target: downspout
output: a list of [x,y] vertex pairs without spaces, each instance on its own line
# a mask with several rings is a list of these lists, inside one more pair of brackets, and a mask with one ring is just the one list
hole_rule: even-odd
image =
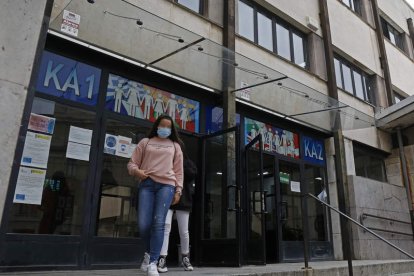
[[378,5],[377,0],[371,0],[376,28],[375,29],[377,37],[379,50],[380,54],[380,58],[381,66],[383,70],[385,83],[386,92],[387,96],[388,106],[394,105],[394,99],[391,78],[390,71],[386,52],[383,31],[382,26],[380,18]]
[[401,127],[397,128],[397,134],[399,150],[399,154],[401,162],[402,172],[403,176],[403,180],[406,191],[407,197],[408,206],[410,214],[411,223],[413,234],[413,240],[414,238],[414,215],[412,199],[412,194],[407,167],[407,164],[405,155],[401,129]]

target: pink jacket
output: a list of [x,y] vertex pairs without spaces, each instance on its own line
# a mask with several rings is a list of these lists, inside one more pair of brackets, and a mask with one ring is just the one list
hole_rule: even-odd
[[165,139],[157,137],[150,138],[152,139],[145,138],[140,141],[135,149],[127,166],[130,175],[135,176],[138,169],[144,170],[147,175],[156,182],[176,186],[176,189],[181,190],[183,186],[183,156],[181,148],[179,144],[174,142],[169,139]]

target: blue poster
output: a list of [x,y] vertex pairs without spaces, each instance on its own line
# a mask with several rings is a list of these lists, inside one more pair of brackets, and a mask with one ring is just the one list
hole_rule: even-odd
[[36,90],[46,94],[89,105],[96,105],[98,97],[101,70],[95,67],[58,55],[45,51],[44,50],[42,57],[39,73],[36,86]]
[[106,109],[125,115],[132,116],[136,118],[145,119],[154,122],[160,114],[166,114],[172,117],[177,127],[192,132],[199,132],[199,115],[200,105],[198,101],[193,100],[164,91],[147,85],[112,74],[110,74],[108,81],[106,99]]
[[312,163],[320,165],[324,165],[325,163],[325,156],[324,141],[319,139],[315,139],[307,136],[302,136],[302,147],[304,152],[304,156],[303,159]]

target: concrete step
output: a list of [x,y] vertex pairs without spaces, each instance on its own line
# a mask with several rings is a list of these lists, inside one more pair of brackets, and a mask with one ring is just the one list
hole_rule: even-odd
[[[237,268],[223,267],[195,267],[194,272],[184,272],[182,268],[178,267],[169,267],[168,273],[159,275],[172,276],[230,276],[348,276],[347,261],[326,261],[324,262],[313,262],[309,263],[310,269],[303,269],[304,263],[294,263],[272,264],[261,266],[245,266]],[[400,260],[366,260],[364,261],[353,261],[353,271],[355,276],[414,276],[414,261]],[[94,270],[72,271],[47,271],[25,272],[14,272],[0,273],[0,276],[14,276],[18,275],[27,276],[31,275],[36,276],[98,276],[126,276],[147,275],[138,269],[120,269],[118,270]]]

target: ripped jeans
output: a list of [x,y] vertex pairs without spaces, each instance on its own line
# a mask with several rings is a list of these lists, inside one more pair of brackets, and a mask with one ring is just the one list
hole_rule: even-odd
[[140,183],[139,190],[138,222],[138,226],[141,237],[145,243],[146,252],[150,253],[150,263],[154,262],[158,260],[163,242],[165,222],[166,216],[174,196],[175,187],[171,185],[159,183],[154,181],[149,177]]

